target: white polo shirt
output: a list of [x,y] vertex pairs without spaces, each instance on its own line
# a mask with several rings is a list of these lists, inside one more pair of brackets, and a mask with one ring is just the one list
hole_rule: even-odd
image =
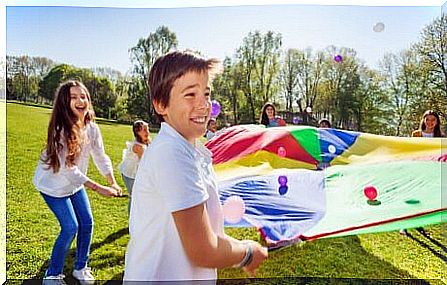
[[220,236],[224,236],[223,223],[223,216],[218,196],[215,175],[212,165],[211,152],[202,145],[197,139],[196,148],[188,142],[174,129],[166,123],[162,123],[159,133],[144,153],[139,165],[133,190],[129,225],[130,237],[125,259],[125,266],[124,281],[158,281],[181,280],[215,280],[217,276],[216,269],[197,267],[190,262],[184,250],[171,212],[187,209],[205,203],[213,231]]
[[[103,176],[113,173],[113,167],[110,158],[105,154],[103,142],[100,130],[97,124],[91,122],[86,125],[84,130],[86,138],[81,147],[81,151],[79,156],[72,167],[67,167],[65,162],[68,151],[65,138],[62,139],[63,150],[58,155],[60,163],[60,168],[58,172],[54,173],[52,167],[50,170],[47,164],[39,160],[33,179],[33,183],[38,190],[52,197],[64,197],[72,195],[81,189],[84,183],[88,181],[88,177],[86,175],[89,163],[90,154],[92,155],[95,165]],[[41,157],[45,157],[45,149],[41,155]]]

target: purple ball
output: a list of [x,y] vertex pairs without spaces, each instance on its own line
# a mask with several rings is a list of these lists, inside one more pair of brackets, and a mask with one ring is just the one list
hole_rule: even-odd
[[278,190],[280,195],[284,195],[286,194],[288,190],[288,186],[286,185],[282,185],[284,186],[280,186]]
[[212,100],[211,103],[211,117],[215,118],[220,114],[221,110],[221,106],[219,102],[215,100]]
[[293,124],[298,124],[299,122],[299,118],[297,117],[293,117]]
[[278,177],[278,183],[282,186],[286,186],[286,185],[288,181],[287,177],[283,175],[282,175]]
[[335,56],[334,59],[337,63],[338,61],[338,63],[343,61],[343,57],[342,56],[338,54],[338,55]]

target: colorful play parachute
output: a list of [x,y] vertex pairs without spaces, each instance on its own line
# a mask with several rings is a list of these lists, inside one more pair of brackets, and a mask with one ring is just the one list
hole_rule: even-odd
[[447,209],[442,203],[447,192],[447,138],[409,138],[382,136],[334,129],[319,129],[311,127],[293,126],[269,128],[253,125],[242,125],[229,128],[205,144],[213,152],[213,161],[219,183],[220,198],[223,205],[230,196],[241,196],[245,205],[245,212],[241,219],[235,223],[226,222],[226,226],[243,227],[257,227],[269,245],[273,247],[289,244],[297,241],[355,234],[397,230],[401,228],[413,228],[442,222]]

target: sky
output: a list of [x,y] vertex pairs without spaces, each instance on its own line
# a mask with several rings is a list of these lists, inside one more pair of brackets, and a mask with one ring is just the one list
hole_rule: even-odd
[[[130,70],[131,64],[128,50],[137,44],[139,38],[146,37],[162,25],[166,26],[177,35],[180,49],[200,50],[205,56],[216,57],[223,60],[225,56],[232,57],[248,33],[258,30],[264,33],[270,30],[282,34],[282,49],[291,48],[321,50],[330,45],[353,48],[357,51],[357,56],[373,68],[378,67],[378,62],[386,52],[396,53],[409,47],[420,39],[420,30],[441,15],[441,5],[445,3],[436,0],[418,1],[404,0],[399,3],[408,3],[416,6],[352,6],[347,0],[336,2],[346,5],[328,5],[292,4],[300,1],[283,1],[284,5],[268,5],[274,1],[256,1],[265,5],[247,5],[208,7],[202,1],[183,1],[181,6],[178,1],[144,1],[123,2],[115,0],[106,5],[104,1],[95,0],[87,1],[32,1],[18,0],[6,2],[6,55],[44,56],[60,63],[67,63],[79,67],[109,67],[124,73]],[[373,26],[378,23],[384,23],[385,29],[381,32],[373,32]],[[224,3],[255,3],[247,0],[243,1],[228,1]],[[222,1],[210,1],[206,4],[214,3],[222,5]],[[130,7],[149,7],[169,7],[168,8],[131,8]],[[308,1],[302,3],[321,3],[317,1]],[[189,2],[194,8],[184,7]],[[357,0],[356,3],[366,3],[365,0]],[[79,7],[66,7],[75,3]],[[390,0],[386,3],[398,3]],[[381,0],[371,1],[376,4]]]

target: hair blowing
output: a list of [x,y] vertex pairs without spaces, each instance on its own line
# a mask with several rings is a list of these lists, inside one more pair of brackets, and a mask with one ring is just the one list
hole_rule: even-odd
[[47,142],[45,148],[46,157],[41,159],[52,169],[54,173],[58,172],[61,166],[58,155],[63,149],[63,140],[65,140],[68,149],[65,161],[66,166],[70,167],[73,166],[80,153],[82,143],[80,135],[80,129],[81,127],[78,123],[78,119],[71,109],[70,106],[71,99],[70,92],[71,87],[80,87],[85,91],[89,102],[88,111],[84,119],[84,123],[86,124],[94,120],[94,113],[92,108],[90,95],[85,85],[78,81],[74,80],[70,80],[61,84],[56,91],[52,112],[48,128]]

